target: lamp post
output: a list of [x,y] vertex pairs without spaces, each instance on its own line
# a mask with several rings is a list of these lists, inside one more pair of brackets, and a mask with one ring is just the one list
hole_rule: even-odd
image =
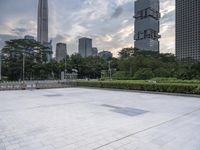
[[65,57],[65,65],[64,74],[66,77],[66,54]]
[[66,75],[67,69],[66,70],[67,63],[66,65],[67,61],[66,58],[67,60],[67,49],[66,47],[65,59],[65,63],[64,66],[65,64],[64,75],[64,79],[66,79]]
[[0,82],[2,79],[2,50],[0,50]]
[[109,76],[110,80],[112,80],[112,76],[111,67],[111,61],[108,62],[109,72]]
[[23,52],[23,82],[24,84],[25,72],[25,52]]

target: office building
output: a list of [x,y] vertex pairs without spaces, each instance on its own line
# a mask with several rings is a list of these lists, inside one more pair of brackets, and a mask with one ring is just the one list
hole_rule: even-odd
[[56,60],[58,61],[62,61],[67,55],[67,45],[64,43],[57,43],[56,46]]
[[159,52],[159,39],[161,36],[159,35],[160,25],[160,21],[159,23],[160,17],[160,12],[159,0],[136,0],[135,3],[135,17],[134,15],[135,21],[135,34],[134,32],[135,47],[141,50]]
[[78,47],[79,51],[79,54],[83,57],[87,57],[92,56],[92,39],[84,37],[82,38],[80,38],[79,41],[79,47],[78,45],[79,49]]
[[37,31],[38,29],[37,38],[38,42],[42,43],[43,44],[44,42],[48,42],[48,0],[39,0],[38,9],[38,27]]
[[49,59],[46,61],[50,61],[52,58],[52,53],[53,55],[52,48],[52,44],[51,40],[49,43],[48,38],[48,0],[39,0],[38,9],[38,18],[37,35],[37,41],[44,45],[47,49],[45,51],[47,55],[47,59]]
[[93,47],[92,50],[92,56],[94,57],[98,56],[98,49],[95,47]]
[[196,60],[200,61],[200,0],[176,0],[176,55],[179,60],[185,60],[189,59]]
[[30,40],[34,40],[34,36],[29,35],[25,35],[24,38],[25,39]]
[[103,51],[99,52],[98,56],[101,57],[106,60],[113,57],[113,54],[109,51]]

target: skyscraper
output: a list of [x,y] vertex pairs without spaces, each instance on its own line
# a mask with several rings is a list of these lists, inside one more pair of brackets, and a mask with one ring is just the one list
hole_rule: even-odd
[[92,56],[94,57],[98,56],[98,49],[95,47],[93,47],[92,50]]
[[176,0],[176,55],[179,60],[188,59],[188,58],[191,59],[200,61],[200,0]]
[[24,38],[25,39],[30,40],[34,40],[34,36],[29,35],[25,35]]
[[87,57],[92,56],[92,39],[91,39],[84,37],[82,38],[80,38],[79,41],[79,54],[83,57]]
[[134,37],[135,43],[135,47],[141,50],[150,51],[159,52],[159,40],[160,36],[159,34],[160,22],[159,23],[160,16],[160,12],[159,0],[136,0],[135,5],[135,17],[134,15],[135,21],[135,32]]
[[42,44],[46,42],[48,42],[48,0],[39,0],[38,9],[38,25],[37,38],[38,42],[42,43]]
[[63,60],[67,55],[67,45],[64,43],[57,43],[56,46],[56,60],[59,61]]
[[38,42],[39,42],[44,45],[47,49],[45,50],[47,57],[47,61],[50,61],[52,58],[52,45],[51,40],[49,43],[48,38],[48,0],[39,0],[38,9],[38,16],[37,37]]
[[108,60],[108,59],[113,57],[113,54],[109,51],[102,51],[98,53],[99,57],[101,57],[106,60]]

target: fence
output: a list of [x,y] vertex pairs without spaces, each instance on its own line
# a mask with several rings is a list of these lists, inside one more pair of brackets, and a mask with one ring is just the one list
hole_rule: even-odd
[[0,83],[0,91],[7,90],[18,90],[35,89],[43,89],[60,88],[66,88],[73,87],[77,86],[77,84],[76,80],[47,80],[43,81],[33,81],[17,82],[4,82]]

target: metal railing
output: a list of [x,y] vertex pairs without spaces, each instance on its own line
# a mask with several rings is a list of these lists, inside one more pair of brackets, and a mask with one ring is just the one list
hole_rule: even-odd
[[73,87],[77,86],[77,84],[76,80],[46,80],[42,81],[32,81],[16,82],[1,82],[0,85],[0,91],[7,90],[18,90],[35,89],[43,89],[60,88],[66,88]]

